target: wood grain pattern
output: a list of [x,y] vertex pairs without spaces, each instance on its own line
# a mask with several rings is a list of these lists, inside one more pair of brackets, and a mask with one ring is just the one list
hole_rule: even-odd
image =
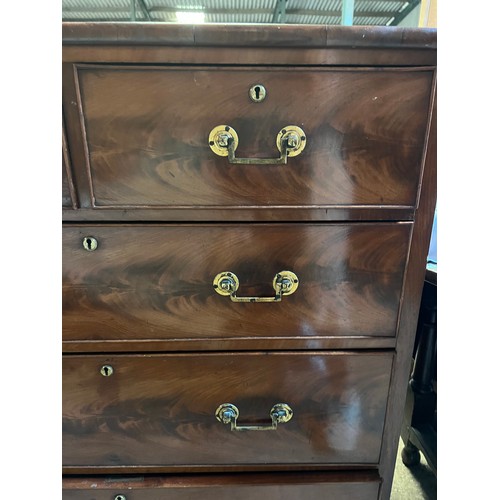
[[[389,352],[361,353],[348,352],[270,353],[215,353],[95,356],[64,356],[63,364],[63,466],[155,466],[167,468],[176,465],[245,465],[251,468],[252,464],[377,464],[379,455],[393,354]],[[272,431],[231,432],[230,427],[215,420],[215,411],[221,403],[233,403],[240,411],[239,423],[269,422],[269,410],[275,403],[288,403],[294,412],[293,419]],[[100,373],[102,365],[112,365],[114,374],[104,378]]]
[[[67,226],[63,228],[63,340],[107,340],[209,338],[275,337],[302,338],[321,336],[395,336],[411,223],[360,224],[274,224],[225,225]],[[297,291],[279,303],[235,303],[213,291],[213,280],[218,273],[230,270],[240,279],[239,296],[267,296],[275,294],[271,285],[274,275],[283,270],[291,270],[299,277],[300,285]],[[94,253],[83,249],[82,239],[90,235],[97,239],[100,245]]]
[[254,25],[221,24],[213,23],[201,25],[185,25],[158,23],[122,23],[62,22],[62,45],[102,44],[107,45],[165,45],[224,46],[241,46],[319,47],[323,46],[336,47],[405,48],[436,49],[436,29],[416,29],[400,27],[366,26],[347,27],[343,26],[319,25],[260,24]]
[[64,122],[63,120],[62,139],[62,208],[76,208],[76,195],[71,174],[71,165],[69,155]]
[[62,156],[62,206],[68,208],[72,208],[72,203],[71,194],[68,177],[66,167],[65,155],[63,149]]
[[91,208],[91,201],[90,184],[86,168],[87,160],[87,154],[80,116],[81,116],[79,98],[79,92],[77,84],[76,71],[74,65],[70,64],[62,64],[62,71],[63,118],[66,126],[65,128],[68,151],[72,161],[73,180],[76,192],[78,196],[78,206],[84,208]]
[[[413,70],[345,70],[216,68],[104,67],[80,66],[78,72],[94,202],[96,206],[129,207],[174,207],[199,205],[221,207],[268,205],[300,206],[321,205],[415,206],[419,182],[428,106],[433,72]],[[237,157],[277,157],[276,138],[283,126],[297,124],[306,132],[308,142],[305,151],[284,166],[230,165],[226,158],[216,156],[208,146],[208,136],[213,127],[222,124],[232,125],[240,137]],[[258,104],[250,102],[247,89],[256,82],[263,83],[268,93],[266,100]]]
[[336,500],[376,500],[380,480],[374,472],[343,473],[335,472],[317,473],[234,474],[228,475],[152,476],[111,477],[67,478],[63,479],[63,500],[111,500],[118,494],[125,494],[128,500],[286,500],[301,500],[313,498],[323,499],[332,498]]
[[384,440],[380,460],[380,474],[387,478],[381,488],[380,499],[389,499],[404,412],[407,386],[410,376],[411,362],[426,269],[426,261],[428,253],[437,194],[437,111],[433,95],[433,103],[429,115],[429,139],[426,145],[424,176],[422,182],[422,194],[413,231],[406,277],[404,287],[404,300],[402,304],[396,350],[397,354],[393,368],[393,381],[391,385],[388,408],[388,419],[384,431]]
[[365,47],[324,47],[295,48],[291,50],[281,47],[253,47],[250,51],[246,46],[217,48],[206,46],[195,47],[175,46],[146,46],[92,44],[88,45],[67,45],[62,48],[62,63],[112,63],[168,64],[235,65],[265,65],[288,66],[302,65],[317,66],[390,66],[399,67],[436,65],[437,51],[421,48],[408,48],[381,50]]
[[[63,23],[63,111],[68,139],[63,151],[63,220],[74,221],[63,228],[63,339],[67,353],[63,360],[63,473],[87,475],[63,479],[64,500],[111,500],[125,492],[127,500],[196,499],[267,500],[317,498],[389,500],[435,200],[436,136],[435,119],[429,127],[435,84],[436,30],[323,26],[183,26],[152,23]],[[285,121],[305,129],[309,142],[303,154],[282,167],[231,166],[208,150],[207,135],[213,126],[228,122],[241,136],[237,156],[276,156],[275,135]],[[278,304],[235,304],[213,292],[211,285],[215,273],[228,269],[240,276],[240,295],[270,295],[273,274],[288,267],[302,279],[298,291]],[[230,399],[241,409],[240,423],[264,421],[272,404],[283,398],[295,409],[294,419],[272,432],[233,433],[214,418],[215,406]],[[257,82],[268,87],[268,99],[260,104],[249,103],[247,89]],[[84,252],[81,239],[89,234],[100,240],[97,252]],[[99,369],[106,362],[116,369],[112,377],[101,377]]]

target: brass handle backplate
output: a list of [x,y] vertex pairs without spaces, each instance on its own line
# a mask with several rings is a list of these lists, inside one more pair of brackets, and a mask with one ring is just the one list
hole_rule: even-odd
[[239,411],[237,407],[230,403],[224,403],[218,407],[215,414],[218,421],[222,422],[224,424],[231,424],[231,431],[259,431],[276,430],[279,423],[285,423],[292,419],[293,411],[288,404],[282,403],[275,404],[270,410],[271,423],[269,424],[238,425],[237,420],[239,416]]
[[280,302],[283,296],[293,294],[297,289],[299,285],[299,281],[297,275],[290,271],[282,271],[276,274],[272,284],[276,294],[270,297],[255,297],[249,296],[245,297],[237,296],[236,293],[239,287],[239,279],[235,274],[229,271],[221,272],[213,279],[213,287],[218,294],[225,296],[230,296],[231,301],[236,302]]
[[303,130],[299,126],[290,125],[285,127],[277,134],[276,143],[280,156],[277,158],[236,158],[235,153],[239,143],[238,135],[234,129],[227,125],[219,125],[212,129],[209,135],[209,146],[214,153],[219,156],[228,157],[229,163],[236,164],[260,164],[277,165],[286,164],[288,157],[293,157],[299,155],[304,149],[306,145],[306,136]]

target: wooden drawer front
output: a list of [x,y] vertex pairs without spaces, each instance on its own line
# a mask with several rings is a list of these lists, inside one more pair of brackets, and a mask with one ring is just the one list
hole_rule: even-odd
[[[383,223],[331,224],[227,225],[70,226],[63,228],[63,340],[173,339],[192,338],[196,339],[237,338],[344,336],[395,336],[411,223]],[[272,282],[275,275],[284,270],[294,271],[300,282],[298,289],[278,303],[236,303],[214,291],[213,280],[218,273],[230,271],[236,274],[240,282],[237,296],[274,296]],[[89,252],[84,249],[81,241],[90,235],[98,241],[97,250]]]
[[[78,80],[89,159],[90,177],[95,206],[109,207],[256,206],[307,206],[326,205],[415,206],[417,197],[433,76],[433,71],[422,69],[331,69],[185,68],[84,66],[78,68]],[[240,141],[235,156],[269,158],[279,157],[276,142],[277,135],[285,126],[295,125],[303,129],[307,138],[306,148],[300,155],[289,159],[287,166],[229,164],[228,159],[214,154],[208,146],[210,130],[219,125],[230,125],[237,133]],[[249,97],[249,88],[258,82],[268,90],[264,102],[254,103]]]
[[[379,457],[392,362],[392,352],[360,353],[331,351],[323,353],[251,353],[89,356],[78,355],[63,357],[63,466],[111,467],[228,466],[286,464],[377,464]],[[231,403],[239,409],[238,425],[270,424],[270,410],[277,403],[287,403],[293,411],[293,418],[289,422],[278,424],[277,430],[245,431],[231,431],[230,425],[219,422],[214,414],[222,403]],[[113,368],[112,376],[102,376],[101,368],[107,365]]]
[[115,500],[117,495],[124,495],[124,500],[302,500],[313,498],[339,500],[376,500],[380,481],[374,473],[361,472],[359,473],[302,473],[248,474],[183,476],[115,478],[104,478],[99,477],[63,479],[63,500]]

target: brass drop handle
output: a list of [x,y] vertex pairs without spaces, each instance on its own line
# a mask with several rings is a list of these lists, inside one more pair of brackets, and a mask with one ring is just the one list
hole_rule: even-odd
[[259,431],[276,430],[279,423],[286,423],[293,417],[293,411],[288,404],[282,403],[275,404],[270,410],[271,423],[266,425],[257,424],[251,425],[238,425],[237,420],[239,416],[239,411],[237,407],[230,403],[224,403],[218,407],[215,414],[218,421],[222,422],[224,424],[231,424],[231,431]]
[[304,150],[306,143],[306,137],[304,132],[299,126],[290,125],[283,128],[278,134],[276,139],[276,143],[280,156],[277,158],[236,158],[235,154],[239,141],[238,135],[234,129],[227,125],[219,125],[212,129],[209,135],[209,146],[214,153],[219,156],[227,156],[229,163],[236,164],[281,165],[287,163],[288,157],[293,157],[298,155]]
[[282,271],[276,274],[273,280],[273,287],[276,293],[273,297],[254,297],[250,296],[244,297],[237,296],[236,293],[239,287],[239,279],[235,274],[229,271],[221,272],[213,279],[213,287],[218,294],[225,296],[230,296],[231,301],[236,302],[281,302],[283,296],[293,294],[297,289],[299,285],[299,281],[297,275],[290,271]]

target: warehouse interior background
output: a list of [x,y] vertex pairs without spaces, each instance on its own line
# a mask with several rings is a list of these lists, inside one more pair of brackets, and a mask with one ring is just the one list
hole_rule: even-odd
[[62,20],[70,22],[154,22],[176,23],[263,23],[385,26],[422,27],[436,27],[436,0],[251,0],[247,1],[229,0],[195,0],[189,1],[163,0],[62,0]]

